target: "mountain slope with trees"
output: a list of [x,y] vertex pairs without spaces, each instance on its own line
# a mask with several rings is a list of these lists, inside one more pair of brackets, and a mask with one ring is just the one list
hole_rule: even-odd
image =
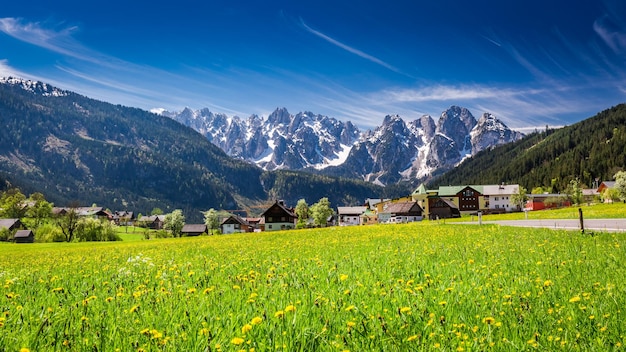
[[614,175],[626,167],[626,104],[620,104],[578,123],[555,130],[549,130],[533,133],[516,142],[483,151],[468,159],[456,168],[442,175],[428,185],[432,187],[451,184],[477,184],[518,183],[530,190],[536,187],[541,187],[552,192],[563,192],[572,180],[578,180],[583,186],[592,187],[596,181],[612,180]]
[[[250,203],[261,202],[278,193],[262,184],[262,178],[273,178],[259,168],[249,163],[231,158],[196,131],[169,118],[138,109],[97,101],[71,92],[59,90],[44,83],[14,79],[1,79],[0,84],[0,122],[4,126],[0,131],[0,180],[4,180],[26,193],[40,192],[57,205],[62,206],[74,201],[88,205],[95,203],[111,209],[131,209],[145,214],[155,207],[163,208],[167,212],[180,207],[191,222],[202,218],[200,211],[211,208],[222,209],[241,209]],[[358,187],[346,181],[340,185],[344,188],[332,190],[340,196],[334,198],[340,203],[350,198]],[[321,198],[331,191],[312,180],[308,185],[317,192],[316,198]],[[298,199],[303,197],[297,189],[290,189],[294,194],[279,192],[284,197]],[[382,192],[382,187],[372,187],[373,197]]]

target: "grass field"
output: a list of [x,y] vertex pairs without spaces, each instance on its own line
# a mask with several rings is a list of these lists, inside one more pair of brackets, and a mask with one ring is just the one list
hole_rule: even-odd
[[[550,209],[535,211],[531,211],[526,214],[523,212],[515,212],[511,213],[483,215],[483,220],[487,221],[504,220],[514,220],[533,219],[579,219],[579,213],[578,208],[582,209],[584,218],[587,219],[614,218],[626,218],[626,204],[622,203],[602,204],[593,204],[567,207],[556,209]],[[447,222],[456,221],[468,221],[473,217],[469,215],[465,215],[461,218],[455,219],[446,219]],[[476,221],[476,215],[472,218]]]
[[220,236],[98,243],[0,244],[0,349],[8,351],[118,351],[382,351],[587,350],[605,351],[623,349],[626,330],[626,234],[582,235],[576,232],[484,226],[440,225],[426,222],[422,224],[368,226]]

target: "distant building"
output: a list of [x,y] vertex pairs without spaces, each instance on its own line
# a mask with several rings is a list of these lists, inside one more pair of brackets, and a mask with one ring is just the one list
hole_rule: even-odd
[[281,230],[294,229],[295,227],[297,217],[292,208],[287,208],[282,200],[278,200],[260,215],[263,219],[261,226],[263,231],[276,231]]
[[17,243],[33,243],[34,241],[34,234],[32,230],[18,230],[14,235],[14,242]]
[[346,226],[361,225],[361,216],[368,208],[365,206],[356,206],[352,207],[337,207],[338,223],[339,226]]

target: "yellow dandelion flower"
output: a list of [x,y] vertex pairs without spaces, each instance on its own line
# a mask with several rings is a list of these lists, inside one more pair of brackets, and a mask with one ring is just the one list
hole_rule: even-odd
[[207,294],[213,291],[215,288],[216,287],[212,286],[208,288],[206,288],[203,290],[203,294]]
[[344,274],[343,274],[341,275],[340,276],[340,281],[344,281],[348,279],[348,275]]
[[400,312],[404,314],[407,314],[411,312],[411,308],[409,307],[402,307],[401,309],[400,307]]
[[545,280],[543,285],[544,287],[548,287],[553,285],[553,281],[549,280]]
[[483,323],[488,324],[486,325],[490,325],[494,323],[495,322],[495,318],[491,317],[487,317],[483,319]]
[[129,310],[129,313],[132,313],[137,312],[140,307],[140,305],[134,305],[136,306],[132,306]]
[[281,319],[284,317],[285,312],[282,310],[277,311],[274,315],[274,317]]
[[261,324],[263,320],[262,318],[257,316],[257,317],[252,318],[251,323],[253,325],[257,325]]
[[418,337],[417,335],[413,335],[407,338],[407,342],[413,341],[417,339]]
[[351,328],[355,326],[356,326],[356,322],[350,321],[348,321],[347,324],[348,327]]
[[433,346],[434,348],[439,349],[441,347],[440,343],[435,343]]
[[29,352],[31,351],[27,348],[22,348],[21,347],[20,352]]
[[248,332],[252,330],[252,325],[250,324],[245,324],[241,329],[242,334],[246,334]]
[[243,344],[245,340],[242,338],[236,337],[231,340],[231,344],[235,345],[239,345]]
[[353,305],[351,305],[347,307],[346,306],[345,311],[352,311],[356,309],[357,308]]
[[294,312],[296,311],[296,307],[293,305],[289,305],[285,308],[285,312]]
[[447,302],[445,301],[441,301],[440,300],[439,305],[443,306],[447,305]]
[[580,301],[582,299],[579,296],[575,296],[569,299],[570,304],[571,303],[575,303]]

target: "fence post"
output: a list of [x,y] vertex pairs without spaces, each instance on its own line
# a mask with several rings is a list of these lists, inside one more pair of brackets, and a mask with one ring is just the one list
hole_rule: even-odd
[[584,229],[583,214],[582,208],[580,208],[578,209],[579,215],[580,227],[581,233],[585,234],[584,233]]

